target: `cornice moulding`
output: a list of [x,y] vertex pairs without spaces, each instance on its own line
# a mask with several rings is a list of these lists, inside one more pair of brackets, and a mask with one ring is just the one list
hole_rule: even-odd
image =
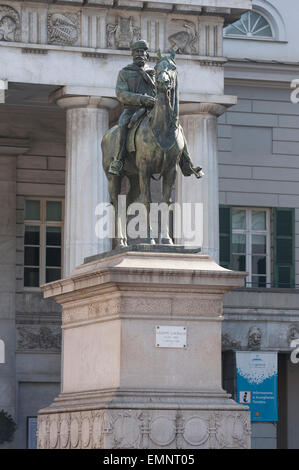
[[28,151],[30,147],[30,143],[28,139],[0,137],[0,154],[3,155],[13,155],[15,156],[20,155]]

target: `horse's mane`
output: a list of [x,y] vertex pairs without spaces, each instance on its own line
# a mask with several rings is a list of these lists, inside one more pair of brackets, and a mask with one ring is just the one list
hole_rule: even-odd
[[178,125],[179,107],[178,90],[177,69],[176,64],[174,59],[175,53],[171,48],[170,53],[170,55],[168,55],[162,56],[159,50],[158,55],[158,59],[156,63],[155,69],[156,71],[160,64],[164,62],[165,64],[165,69],[169,69],[176,72],[175,82],[174,87],[171,93],[170,102],[173,112],[173,118],[175,122],[176,125]]

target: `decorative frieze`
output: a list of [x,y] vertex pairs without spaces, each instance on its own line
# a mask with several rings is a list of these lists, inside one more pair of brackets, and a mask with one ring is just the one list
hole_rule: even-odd
[[48,53],[47,49],[31,48],[22,48],[22,53],[27,54],[34,54],[47,55]]
[[50,13],[48,16],[48,40],[49,44],[69,45],[73,45],[77,43],[79,38],[80,32],[80,23],[78,14],[72,14],[64,12],[62,13]]
[[107,24],[107,47],[111,49],[129,49],[131,44],[135,41],[141,39],[141,30],[139,26],[134,25],[133,17],[126,18],[119,16],[115,24]]
[[142,11],[136,7],[136,11],[130,10],[130,14],[122,9],[89,7],[79,9],[75,6],[32,4],[27,5],[22,2],[14,7],[4,4],[0,5],[0,42],[21,42],[25,44],[36,44],[79,47],[101,49],[129,50],[131,43],[141,38],[147,40],[151,52],[161,51],[166,53],[172,46],[178,54],[211,57],[220,57],[222,53],[222,31],[223,19],[216,17],[179,14]]
[[20,41],[20,35],[21,29],[20,20],[20,16],[17,10],[7,5],[0,5],[0,41],[11,41],[16,42]]
[[138,410],[122,409],[102,410],[88,410],[80,412],[66,412],[40,415],[38,419],[38,449],[58,448],[137,449],[203,449],[248,448],[250,444],[250,415],[246,412],[227,411],[171,410]]
[[61,328],[57,326],[50,326],[27,326],[25,327],[17,327],[17,346],[18,350],[42,350],[59,352],[61,349]]
[[168,40],[171,46],[177,53],[182,54],[198,54],[198,34],[196,26],[194,22],[178,19],[173,19],[171,22],[172,29],[177,30],[171,34],[168,38]]

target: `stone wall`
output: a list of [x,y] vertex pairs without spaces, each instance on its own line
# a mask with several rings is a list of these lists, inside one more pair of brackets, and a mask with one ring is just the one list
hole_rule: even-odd
[[238,95],[238,104],[230,109],[219,120],[219,138],[218,142],[219,152],[219,174],[220,204],[234,205],[248,207],[282,207],[295,208],[295,219],[296,247],[295,256],[296,284],[299,284],[299,165],[298,157],[299,153],[299,107],[290,102],[290,89],[286,85],[282,88],[249,86],[240,85],[226,86],[226,93]]

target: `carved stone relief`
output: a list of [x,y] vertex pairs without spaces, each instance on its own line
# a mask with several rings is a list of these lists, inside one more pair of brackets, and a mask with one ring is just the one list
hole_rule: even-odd
[[171,22],[171,29],[177,30],[167,38],[171,46],[176,52],[178,54],[198,54],[197,42],[198,44],[198,35],[195,24],[193,22],[174,19]]
[[0,5],[0,41],[16,41],[14,42],[20,41],[20,17],[18,12],[13,8],[9,6],[5,5]]
[[261,330],[257,327],[254,326],[250,328],[248,335],[248,348],[252,350],[259,350],[261,347],[261,343],[262,335]]
[[107,38],[107,48],[125,49],[129,49],[131,44],[135,41],[141,39],[141,32],[140,27],[134,26],[133,17],[126,18],[118,17],[116,24],[107,24],[107,30],[106,28]]
[[61,347],[61,331],[60,327],[39,326],[38,328],[34,327],[21,327],[17,328],[18,332],[18,339],[17,343],[18,349],[27,350],[45,350],[60,351]]
[[236,349],[241,349],[241,343],[238,341],[231,339],[231,338],[228,334],[224,334],[222,337],[222,348],[223,350]]
[[68,45],[72,45],[76,44],[79,38],[80,30],[79,19],[79,15],[67,13],[52,13],[48,15],[48,40],[49,44]]
[[246,411],[242,412],[234,411],[186,411],[138,410],[120,409],[118,410],[97,410],[44,415],[40,415],[38,419],[38,448],[104,448],[108,449],[143,448],[151,449],[158,448],[186,449],[197,448],[248,448],[250,444],[250,414]]
[[288,345],[289,347],[292,341],[299,338],[299,324],[294,324],[290,326],[288,332]]
[[[201,55],[215,57],[222,57],[222,25],[213,23],[198,21],[193,16],[184,18],[172,17],[172,13],[165,17],[153,12],[150,17],[144,19],[141,13],[132,13],[131,17],[120,11],[112,14],[108,11],[101,10],[92,14],[85,8],[81,9],[80,13],[74,9],[68,9],[60,5],[42,6],[34,7],[32,3],[27,4],[22,5],[22,16],[18,9],[4,4],[0,6],[0,41],[13,41],[31,44],[46,44],[62,46],[82,46],[92,48],[122,49],[129,50],[131,43],[144,37],[149,42],[150,50],[154,52],[160,49],[165,52],[171,47],[179,54]],[[203,65],[214,66],[219,63],[215,61]]]

